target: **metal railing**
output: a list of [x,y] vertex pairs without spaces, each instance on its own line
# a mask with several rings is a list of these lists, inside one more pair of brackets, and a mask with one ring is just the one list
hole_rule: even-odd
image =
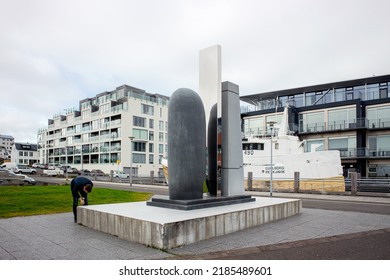
[[[390,179],[388,178],[358,178],[356,181],[357,187],[357,191],[360,192],[366,192],[385,193],[390,193]],[[351,191],[351,188],[352,182],[351,178],[347,178],[346,177],[345,182],[346,191]]]

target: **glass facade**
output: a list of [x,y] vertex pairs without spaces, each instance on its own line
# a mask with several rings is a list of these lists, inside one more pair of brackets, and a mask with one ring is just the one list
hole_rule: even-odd
[[324,149],[324,139],[318,139],[314,140],[307,140],[306,143],[305,148],[305,152],[323,151]]
[[366,108],[366,116],[368,120],[370,129],[371,128],[379,128],[390,127],[390,107],[388,106],[384,106],[380,107]]
[[302,132],[317,132],[324,131],[325,129],[325,125],[324,112],[322,111],[316,111],[318,112],[303,113],[299,114],[299,131]]
[[290,105],[298,108],[308,106],[324,104],[328,104],[334,102],[340,102],[350,100],[360,99],[364,101],[386,98],[390,97],[390,82],[383,82],[381,83],[377,83],[359,84],[352,86],[336,88],[325,88],[321,90],[315,91],[298,92],[294,94],[258,99],[254,108],[243,108],[243,111],[247,112],[257,110],[275,109],[277,107],[284,107],[287,103]]
[[349,125],[354,126],[356,122],[356,109],[354,108],[344,108],[340,109],[336,109],[330,110],[328,112],[328,129],[331,130],[340,129],[344,129],[349,128]]
[[355,157],[357,156],[356,143],[356,137],[354,136],[351,136],[347,137],[343,137],[329,138],[328,141],[328,149],[331,150],[338,150],[340,151],[340,155],[342,158],[345,157]]
[[258,116],[260,117],[244,119],[244,132],[245,136],[255,135],[259,135],[263,134],[264,126],[264,117],[262,116]]
[[371,136],[368,137],[368,144],[369,152],[370,156],[377,157],[389,157],[390,155],[390,133],[389,135],[385,135]]

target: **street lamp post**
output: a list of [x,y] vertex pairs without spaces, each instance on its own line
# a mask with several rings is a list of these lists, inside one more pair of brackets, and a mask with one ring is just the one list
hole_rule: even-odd
[[66,144],[65,149],[66,153],[64,154],[66,154],[66,158],[65,160],[66,164],[65,166],[66,178],[66,182],[68,182],[68,147]]
[[270,121],[268,123],[270,127],[271,138],[270,149],[270,195],[272,198],[273,190],[273,134],[274,124],[277,122]]
[[132,163],[133,159],[132,152],[132,144],[135,137],[131,136],[129,137],[130,141],[130,167],[129,182],[129,186],[132,187]]

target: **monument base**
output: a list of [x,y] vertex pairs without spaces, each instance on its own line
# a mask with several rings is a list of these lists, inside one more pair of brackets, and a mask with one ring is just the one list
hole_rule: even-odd
[[223,196],[217,197],[204,197],[203,199],[185,200],[176,200],[165,198],[158,198],[154,197],[152,200],[147,202],[147,205],[173,209],[182,210],[190,210],[222,206],[237,204],[255,201],[255,198],[253,198],[249,195],[236,195],[238,196],[221,197]]
[[145,202],[140,202],[82,206],[78,207],[78,223],[87,227],[130,241],[165,250],[224,235],[295,215],[300,213],[302,208],[302,201],[295,199],[267,198],[261,197],[251,202],[187,211],[148,206]]

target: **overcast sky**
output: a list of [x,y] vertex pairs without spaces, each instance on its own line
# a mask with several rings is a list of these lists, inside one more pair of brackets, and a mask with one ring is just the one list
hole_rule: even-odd
[[47,127],[47,120],[67,108],[76,108],[80,100],[126,84],[143,89],[150,93],[157,93],[170,96],[177,88],[186,87],[198,91],[198,72],[199,50],[218,44],[222,46],[222,81],[230,81],[239,85],[241,95],[251,94],[372,76],[390,74],[390,0],[289,0],[281,1],[245,0],[195,1],[177,0],[60,0],[0,0],[0,134],[12,135],[16,142],[36,143],[37,129]]

